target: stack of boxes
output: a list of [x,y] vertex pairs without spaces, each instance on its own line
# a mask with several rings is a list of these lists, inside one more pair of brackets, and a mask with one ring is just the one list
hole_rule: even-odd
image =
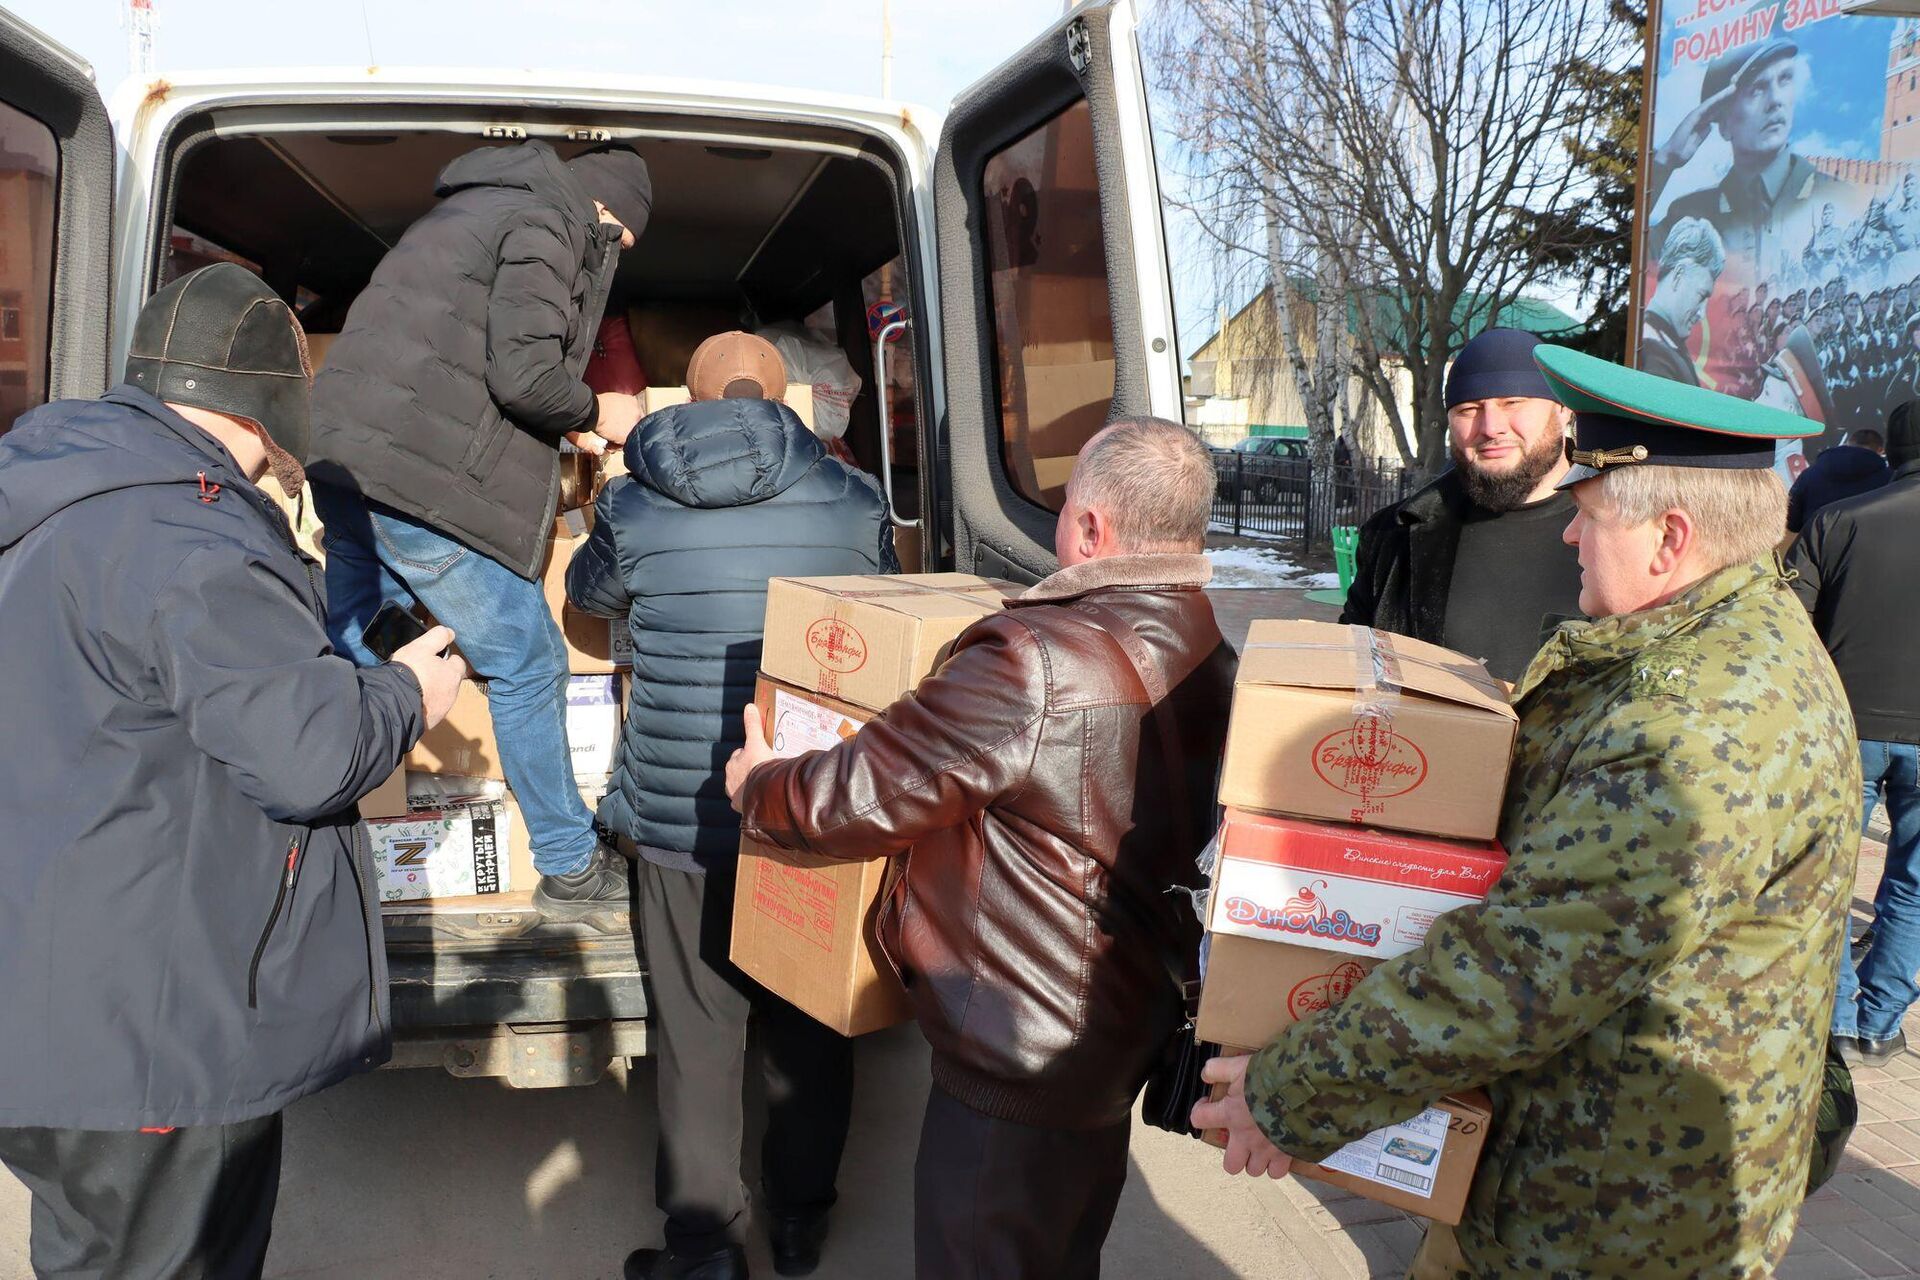
[[[1337,1004],[1374,965],[1420,946],[1439,915],[1485,898],[1506,864],[1495,838],[1517,724],[1504,687],[1473,660],[1430,645],[1366,628],[1298,621],[1254,623],[1242,656],[1218,798],[1226,808],[1208,903],[1198,1037],[1239,1053],[1265,1044],[1289,1023]],[[1350,1145],[1318,1166],[1296,1164],[1293,1170],[1436,1220],[1457,1224],[1490,1116],[1483,1093],[1447,1098],[1421,1115]]]
[[[951,574],[774,579],[769,585],[762,666],[755,694],[770,743],[780,755],[790,757],[835,745],[916,685],[939,665],[960,633],[1020,590],[1015,584]],[[910,1017],[904,989],[876,942],[876,922],[896,867],[886,858],[852,861],[793,854],[742,839],[731,943],[731,959],[749,976],[826,1025],[849,1037],[893,1025]]]

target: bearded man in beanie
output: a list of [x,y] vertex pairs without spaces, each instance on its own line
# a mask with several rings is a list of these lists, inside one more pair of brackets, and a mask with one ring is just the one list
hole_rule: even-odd
[[1524,331],[1490,328],[1463,347],[1448,373],[1445,390],[1452,469],[1405,500],[1374,515],[1361,529],[1354,579],[1340,620],[1432,642],[1482,659],[1496,677],[1516,681],[1545,635],[1558,622],[1578,617],[1578,566],[1559,539],[1574,511],[1569,497],[1554,488],[1568,467],[1562,452],[1569,414],[1553,396],[1531,356],[1540,339]]
[[1578,422],[1567,480],[1578,511],[1565,536],[1579,551],[1582,610],[1594,620],[1561,626],[1534,658],[1515,692],[1520,725],[1499,835],[1511,858],[1487,900],[1441,915],[1422,946],[1371,971],[1335,1006],[1290,1025],[1257,1055],[1209,1062],[1204,1077],[1229,1086],[1226,1098],[1195,1107],[1194,1122],[1229,1129],[1228,1171],[1283,1172],[1289,1156],[1317,1161],[1375,1129],[1410,1119],[1450,1091],[1485,1087],[1495,1116],[1458,1228],[1432,1227],[1412,1270],[1417,1278],[1770,1277],[1787,1253],[1808,1185],[1836,979],[1859,840],[1860,758],[1842,684],[1774,551],[1787,500],[1773,464],[1777,441],[1818,435],[1820,423],[1545,345],[1536,357]]
[[540,880],[533,901],[549,917],[581,918],[628,902],[626,864],[596,841],[591,814],[575,788],[565,725],[566,647],[539,580],[557,510],[561,442],[570,436],[594,452],[623,443],[640,415],[634,395],[593,392],[582,379],[622,247],[632,247],[651,213],[652,189],[645,161],[629,148],[608,145],[564,161],[538,142],[473,151],[451,163],[438,180],[441,203],[407,230],[355,301],[313,390],[315,508],[326,528],[329,629],[339,650],[372,665],[362,634],[385,602],[418,603],[460,634],[462,652],[484,679],[503,772],[521,807]]
[[465,666],[439,654],[453,637],[440,627],[370,670],[335,655],[325,633],[317,569],[300,554],[282,511],[255,485],[269,469],[294,492],[307,445],[309,379],[304,338],[288,307],[244,268],[217,263],[159,291],[135,321],[124,382],[97,401],[55,403],[22,416],[0,445],[0,697],[14,728],[0,781],[8,832],[0,883],[0,1158],[32,1192],[31,1253],[36,1275],[259,1276],[278,1187],[282,1108],[388,1056],[387,982],[369,845],[354,806],[452,706]]

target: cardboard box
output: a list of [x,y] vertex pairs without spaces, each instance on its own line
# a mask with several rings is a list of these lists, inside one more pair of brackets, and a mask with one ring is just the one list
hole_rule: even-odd
[[1203,944],[1205,973],[1194,1030],[1198,1040],[1224,1045],[1266,1045],[1284,1026],[1338,1004],[1379,961],[1230,934],[1209,935]]
[[406,772],[403,764],[376,788],[361,799],[358,808],[363,819],[405,815],[409,810]]
[[631,639],[626,619],[602,619],[574,609],[566,599],[566,571],[577,548],[584,542],[591,526],[591,508],[566,513],[557,521],[543,573],[543,588],[549,610],[559,621],[568,651],[569,671],[577,675],[609,674],[630,667],[632,659]]
[[[1480,1089],[1447,1096],[1409,1120],[1377,1130],[1340,1149],[1319,1164],[1293,1160],[1290,1173],[1342,1188],[1362,1197],[1450,1226],[1459,1224],[1492,1120],[1490,1098]],[[1224,1130],[1206,1130],[1201,1136],[1210,1146],[1225,1147]],[[1225,1095],[1225,1085],[1214,1085],[1209,1094],[1216,1101]],[[1235,1056],[1252,1051],[1233,1047],[1222,1052]]]
[[1436,919],[1449,910],[1483,900],[1505,868],[1506,854],[1497,843],[1453,841],[1229,810],[1221,830],[1208,905],[1202,988],[1196,1030],[1201,1039],[1224,1044],[1264,1044],[1288,1023],[1337,1003],[1375,964],[1419,947]]
[[1474,1090],[1447,1096],[1406,1122],[1380,1129],[1344,1147],[1321,1163],[1293,1162],[1292,1172],[1446,1225],[1458,1225],[1492,1121],[1491,1102],[1483,1091]]
[[425,733],[406,758],[405,767],[408,772],[494,779],[504,779],[486,695],[476,683],[467,681],[462,683],[451,711],[441,723]]
[[777,681],[875,711],[883,709],[936,668],[953,640],[976,621],[1001,609],[1006,599],[1022,590],[1018,585],[963,574],[942,573],[918,575],[873,575],[809,578],[776,578],[769,581],[762,672]]
[[380,899],[387,902],[456,896],[505,893],[513,889],[509,849],[514,818],[504,803],[472,805],[459,809],[367,821]]
[[572,675],[568,681],[566,695],[566,726],[575,780],[581,783],[602,782],[612,771],[621,733],[622,707],[622,689],[619,675]]
[[[876,940],[875,921],[891,879],[892,859],[845,861],[786,852],[742,839],[731,938],[731,959],[749,976],[824,1024],[850,1037],[893,1025],[912,1017],[903,987]],[[867,715],[860,707],[779,684],[762,675],[755,693],[772,746],[785,758],[827,747],[855,734]]]
[[1369,628],[1312,622],[1266,620],[1253,622],[1240,664],[1218,798],[1228,807],[1305,816],[1466,839],[1490,839],[1495,835],[1518,724],[1504,689],[1477,661],[1444,649]]

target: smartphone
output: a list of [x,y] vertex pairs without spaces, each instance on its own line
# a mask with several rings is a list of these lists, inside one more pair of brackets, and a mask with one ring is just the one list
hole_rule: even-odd
[[388,601],[378,612],[363,632],[363,642],[382,662],[390,661],[397,650],[426,634],[429,628],[409,610],[396,602]]

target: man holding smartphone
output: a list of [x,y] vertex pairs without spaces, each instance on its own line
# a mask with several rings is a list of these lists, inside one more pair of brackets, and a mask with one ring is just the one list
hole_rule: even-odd
[[480,148],[455,160],[439,177],[440,202],[405,233],[353,304],[314,389],[314,506],[326,528],[329,627],[337,647],[365,664],[375,661],[362,636],[385,602],[418,603],[460,633],[462,652],[486,683],[503,773],[522,809],[539,878],[534,903],[548,917],[579,919],[629,902],[627,863],[596,840],[591,815],[575,788],[565,724],[566,648],[540,582],[556,511],[562,439],[595,450],[623,442],[640,415],[634,395],[593,392],[582,378],[622,248],[632,246],[649,216],[652,194],[646,163],[626,146],[599,147],[565,161],[545,143]]
[[64,401],[25,414],[0,443],[0,697],[10,728],[0,769],[0,812],[8,824],[0,875],[0,1158],[32,1192],[31,1253],[36,1275],[259,1276],[278,1190],[282,1108],[389,1057],[387,978],[371,852],[355,807],[451,707],[465,664],[437,656],[454,637],[442,626],[364,671],[335,653],[324,631],[317,568],[299,552],[284,515],[256,485],[269,469],[296,493],[309,431],[305,340],[287,305],[243,267],[219,263],[175,281],[146,304],[132,330],[125,382],[96,401]]

